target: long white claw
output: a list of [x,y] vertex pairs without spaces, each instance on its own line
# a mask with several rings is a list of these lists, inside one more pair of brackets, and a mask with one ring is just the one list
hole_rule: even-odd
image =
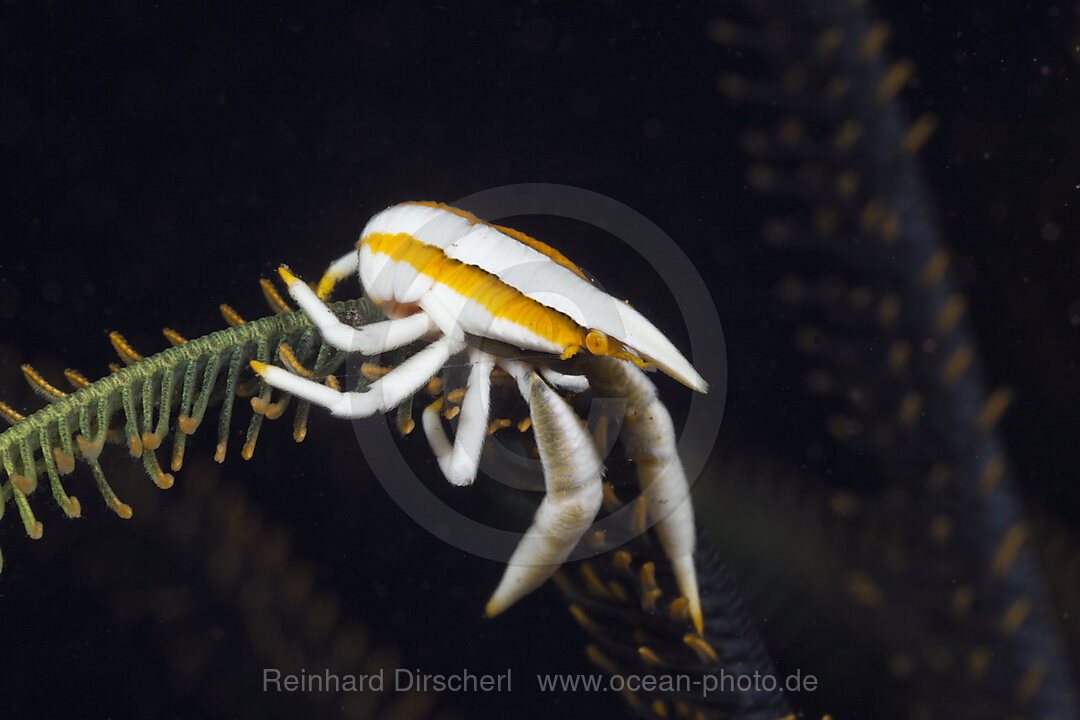
[[502,579],[486,606],[487,616],[497,615],[547,580],[562,564],[592,524],[601,505],[603,465],[591,438],[572,408],[532,370],[524,371],[519,364],[504,365],[516,378],[529,403],[532,422],[545,478],[546,494],[531,524],[512,555]]
[[364,393],[353,392],[343,393],[340,400],[329,407],[335,416],[346,418],[360,418],[387,411],[401,403],[434,376],[444,365],[449,356],[461,350],[463,345],[443,336],[413,355],[375,382]]
[[362,418],[386,411],[402,402],[423,385],[444,365],[449,356],[462,349],[463,344],[444,337],[432,343],[375,382],[364,392],[339,392],[317,382],[295,375],[283,369],[256,361],[251,362],[252,368],[269,384],[297,397],[329,409],[334,416],[345,418]]
[[688,599],[690,616],[699,634],[703,628],[698,587],[693,559],[695,540],[694,517],[689,492],[689,484],[676,449],[674,428],[669,413],[658,398],[654,398],[645,408],[638,412],[628,412],[622,431],[622,440],[629,456],[633,459],[638,468],[639,480],[649,516],[655,520],[655,528],[662,547],[673,565],[679,591]]
[[251,367],[270,385],[291,395],[329,409],[335,417],[358,418],[371,416],[380,411],[378,400],[381,394],[349,392],[341,392],[309,379],[291,373],[284,369],[251,360]]
[[257,361],[250,361],[251,368],[270,385],[298,398],[309,401],[316,405],[333,408],[340,400],[343,394],[322,384],[291,373],[284,369]]
[[670,415],[659,398],[655,387],[643,372],[629,363],[608,358],[596,358],[590,362],[588,377],[593,388],[607,395],[626,398],[627,406],[620,438],[626,453],[638,468],[639,480],[649,517],[653,520],[660,543],[673,566],[679,592],[688,599],[690,617],[699,634],[703,631],[703,618],[693,557],[696,540],[694,518],[688,480],[677,451],[676,435]]

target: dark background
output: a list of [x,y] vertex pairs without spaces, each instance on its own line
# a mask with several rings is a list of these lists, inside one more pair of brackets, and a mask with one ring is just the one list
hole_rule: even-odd
[[[167,325],[192,338],[221,326],[216,304],[227,301],[249,318],[265,314],[256,282],[283,261],[311,280],[354,242],[368,216],[404,199],[452,200],[486,188],[520,182],[563,182],[605,194],[638,210],[676,239],[709,282],[727,335],[731,383],[722,444],[729,448],[747,440],[799,456],[802,450],[760,434],[800,382],[768,376],[770,323],[762,303],[755,220],[741,211],[746,191],[736,138],[746,122],[714,89],[731,58],[706,37],[709,7],[606,3],[571,6],[515,3],[470,9],[409,3],[360,4],[347,10],[260,5],[253,11],[116,1],[91,10],[81,4],[8,2],[0,13],[0,398],[18,408],[36,407],[23,388],[18,365],[30,361],[53,380],[69,365],[97,377],[110,359],[106,332],[119,329],[146,354],[162,346],[156,329]],[[904,97],[914,112],[934,111],[940,128],[921,156],[992,385],[1009,384],[1017,395],[1003,428],[1028,505],[1074,526],[1080,512],[1080,486],[1075,482],[1080,312],[1077,141],[1078,6],[1036,3],[989,9],[886,2],[875,11],[893,26],[892,54],[915,60],[918,74]],[[40,500],[45,539],[27,541],[11,509],[0,530],[6,560],[0,590],[3,714],[79,709],[87,717],[196,716],[290,712],[249,688],[205,691],[226,667],[253,684],[260,657],[234,649],[248,642],[240,595],[215,590],[202,571],[215,552],[209,539],[169,532],[170,498],[162,495],[159,513],[135,503],[137,530],[101,510],[86,471],[67,482],[89,517],[70,524]],[[477,621],[500,568],[441,546],[398,511],[368,476],[348,429],[314,413],[311,438],[295,452],[285,429],[268,427],[250,464],[233,454],[220,471],[225,485],[243,492],[267,528],[288,528],[295,556],[377,642],[401,648],[400,666],[495,673],[514,667],[516,691],[507,697],[449,695],[444,706],[538,716],[624,710],[617,696],[539,696],[530,682],[533,672],[587,670],[581,634],[551,593],[537,595],[496,621]],[[646,266],[586,228],[528,218],[516,224],[557,246],[677,337],[682,330],[672,304]],[[191,447],[186,473],[209,473],[210,441]],[[117,485],[142,483],[141,469],[117,457]],[[844,692],[807,701],[816,712],[843,710]],[[677,409],[686,401],[676,386],[663,385]],[[404,441],[425,458],[421,437]]]

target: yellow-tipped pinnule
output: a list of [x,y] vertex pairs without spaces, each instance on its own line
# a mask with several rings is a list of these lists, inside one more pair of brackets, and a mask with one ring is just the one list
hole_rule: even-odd
[[328,300],[333,290],[336,285],[337,279],[327,272],[320,280],[316,288],[316,295],[324,302]]
[[297,282],[301,282],[299,278],[292,273],[287,266],[281,265],[278,269],[279,274],[283,281],[289,286]]

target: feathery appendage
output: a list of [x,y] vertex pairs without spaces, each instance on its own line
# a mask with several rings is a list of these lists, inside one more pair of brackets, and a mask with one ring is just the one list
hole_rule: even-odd
[[[54,387],[28,365],[22,369],[31,387],[51,404],[25,417],[1,402],[0,414],[13,425],[0,435],[0,519],[10,500],[14,503],[29,537],[39,539],[44,529],[29,504],[41,474],[47,475],[54,500],[69,518],[81,515],[80,500],[67,493],[60,478],[73,472],[78,460],[89,465],[104,502],[122,518],[130,518],[133,510],[119,499],[107,481],[98,459],[106,443],[125,444],[132,457],[141,458],[149,477],[162,489],[172,486],[173,476],[161,468],[156,451],[171,433],[174,441],[169,466],[173,473],[182,467],[186,438],[198,429],[210,404],[220,403],[215,461],[224,461],[235,396],[251,396],[252,411],[241,456],[250,459],[264,418],[275,419],[287,409],[290,397],[271,403],[271,388],[248,371],[248,360],[280,365],[318,380],[334,383],[333,374],[346,359],[343,353],[323,344],[316,330],[302,312],[283,312],[247,323],[225,305],[222,310],[231,327],[187,342],[173,331],[165,331],[173,347],[144,359],[115,332],[110,339],[126,366],[93,383],[71,370],[64,372],[75,391],[68,394]],[[331,310],[358,325],[382,318],[380,311],[367,299],[334,303]],[[298,442],[305,437],[309,405],[298,400],[292,434]]]

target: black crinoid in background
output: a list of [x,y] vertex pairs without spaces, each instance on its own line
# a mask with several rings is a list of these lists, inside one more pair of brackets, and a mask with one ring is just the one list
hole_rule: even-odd
[[[31,409],[18,369],[26,361],[54,380],[69,365],[97,377],[109,361],[106,331],[120,330],[145,354],[159,347],[162,325],[194,338],[220,326],[216,305],[227,301],[249,318],[264,313],[256,282],[283,261],[310,279],[349,247],[371,213],[406,198],[447,201],[512,182],[551,182],[584,187],[629,204],[674,237],[708,282],[725,328],[731,381],[720,443],[696,487],[698,516],[711,536],[725,589],[731,571],[778,674],[814,673],[818,688],[785,699],[808,717],[1070,717],[1077,679],[1080,491],[1075,481],[1080,316],[1076,82],[1080,17],[1064,2],[998,8],[780,0],[695,6],[502,4],[479,10],[394,2],[337,9],[261,5],[253,10],[142,4],[8,3],[0,14],[0,321],[0,400]],[[580,717],[634,712],[618,693],[540,692],[536,674],[597,672],[589,637],[550,588],[491,621],[479,617],[501,568],[441,544],[394,505],[368,471],[349,426],[314,412],[308,440],[294,447],[287,428],[266,428],[254,459],[212,464],[212,440],[193,435],[176,489],[150,492],[140,466],[116,453],[113,479],[137,513],[124,524],[93,503],[87,474],[67,481],[85,500],[81,521],[44,511],[45,539],[29,542],[10,514],[0,528],[6,566],[0,580],[0,706],[4,715],[78,713],[92,717],[362,716],[368,713]],[[687,347],[686,327],[656,273],[609,236],[571,221],[527,216],[506,221],[558,247]],[[262,692],[262,669],[277,664],[314,670],[514,673],[511,693],[355,694],[346,698]],[[441,483],[422,436],[399,441],[417,471]],[[686,416],[687,391],[658,379],[678,424]],[[612,644],[635,642],[634,619],[613,613]],[[501,523],[527,523],[529,504],[515,498]],[[476,487],[477,502],[499,509],[499,492]]]

